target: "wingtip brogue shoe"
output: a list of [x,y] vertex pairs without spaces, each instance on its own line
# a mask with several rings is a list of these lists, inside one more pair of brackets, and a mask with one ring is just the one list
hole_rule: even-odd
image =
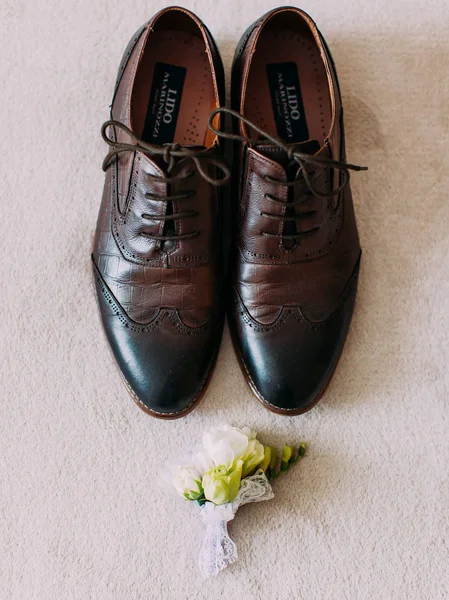
[[111,107],[110,120],[103,125],[102,134],[110,149],[103,164],[106,176],[92,255],[97,294],[104,330],[127,388],[140,407],[158,418],[176,418],[185,415],[195,406],[205,391],[213,369],[220,344],[225,309],[222,294],[221,202],[218,188],[229,179],[229,171],[221,159],[219,140],[207,127],[210,110],[224,104],[224,78],[221,60],[209,31],[194,14],[183,8],[173,7],[161,11],[137,32],[127,47],[120,67]]

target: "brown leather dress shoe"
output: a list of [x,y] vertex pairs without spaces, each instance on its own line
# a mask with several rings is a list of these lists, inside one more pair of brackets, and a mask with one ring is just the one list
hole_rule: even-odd
[[284,7],[269,12],[247,30],[237,49],[232,72],[232,111],[218,110],[211,115],[211,130],[220,134],[212,125],[217,113],[231,112],[235,120],[234,133],[223,136],[237,141],[234,175],[240,200],[236,216],[236,245],[232,273],[233,295],[229,309],[229,321],[235,347],[245,376],[256,397],[271,411],[288,415],[299,414],[308,410],[318,401],[335,368],[346,338],[354,306],[361,253],[349,183],[349,171],[362,169],[345,162],[343,112],[335,67],[323,38],[310,17],[298,8]]
[[120,66],[111,108],[111,119],[103,125],[102,134],[110,148],[103,165],[106,178],[92,255],[97,293],[104,329],[128,389],[138,405],[155,417],[172,418],[183,416],[193,408],[206,389],[220,345],[224,311],[222,292],[221,210],[218,188],[229,179],[229,171],[220,158],[218,139],[207,127],[209,111],[224,104],[224,78],[222,62],[210,33],[197,17],[185,9],[174,7],[162,10],[136,33],[127,47]]

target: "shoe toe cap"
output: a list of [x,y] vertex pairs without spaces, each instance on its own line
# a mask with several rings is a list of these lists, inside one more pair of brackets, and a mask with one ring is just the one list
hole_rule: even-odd
[[164,418],[174,418],[182,416],[191,410],[201,397],[207,385],[219,347],[221,327],[219,318],[211,318],[201,327],[193,328],[187,327],[181,320],[176,310],[170,309],[161,309],[156,317],[150,323],[142,325],[129,320],[121,308],[110,295],[106,298],[102,292],[104,284],[101,279],[97,279],[97,292],[103,324],[109,343],[128,390],[133,398],[139,406],[154,416]]
[[288,314],[284,325],[289,341],[281,338],[282,331],[278,329],[277,334],[270,339],[266,336],[251,336],[242,357],[254,390],[262,401],[270,408],[284,412],[302,412],[311,407],[325,387],[333,371],[341,350],[340,336],[328,331],[305,331],[292,315]]
[[145,410],[156,416],[168,418],[174,418],[186,414],[200,399],[207,383],[209,373],[212,367],[210,357],[206,357],[203,353],[194,349],[182,349],[182,339],[174,346],[170,346],[167,342],[167,330],[162,323],[160,335],[148,334],[143,334],[147,339],[136,343],[135,338],[130,336],[123,344],[118,344],[114,354],[122,372],[126,387],[135,401]]
[[306,319],[298,307],[284,307],[275,323],[268,326],[256,323],[245,310],[239,298],[234,320],[234,337],[247,379],[256,396],[271,410],[288,414],[298,414],[306,411],[317,402],[328,383],[336,366],[346,338],[353,311],[356,289],[356,284],[350,288],[334,311],[321,323],[313,323]]

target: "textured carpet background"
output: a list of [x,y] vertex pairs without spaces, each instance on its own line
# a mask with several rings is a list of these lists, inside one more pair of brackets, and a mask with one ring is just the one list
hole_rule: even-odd
[[[267,413],[247,390],[226,331],[216,371],[204,402],[187,418],[174,422],[157,422],[135,407],[121,383],[102,333],[93,294],[89,256],[103,182],[100,164],[107,150],[98,133],[106,117],[120,58],[130,36],[165,2],[104,0],[0,0],[1,99],[1,356],[2,410],[0,430],[0,600],[262,599],[437,600],[449,597],[448,466],[449,462],[448,367],[449,292],[448,269],[449,16],[446,1],[370,0],[304,0],[302,7],[312,14],[330,44],[339,72],[345,108],[349,161],[370,166],[368,173],[353,175],[353,189],[364,254],[356,315],[338,370],[322,402],[303,417],[286,418]],[[202,583],[195,564],[203,532],[191,506],[181,503],[159,483],[158,472],[165,461],[200,435],[204,428],[224,421],[254,427],[268,443],[307,440],[309,455],[291,474],[276,482],[273,502],[242,508],[231,527],[241,560],[212,582]],[[249,24],[274,5],[269,0],[185,1],[206,22],[219,43],[228,72],[235,44]]]

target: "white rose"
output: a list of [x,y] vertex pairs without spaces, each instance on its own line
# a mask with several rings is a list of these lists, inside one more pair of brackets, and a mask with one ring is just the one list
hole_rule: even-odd
[[179,466],[178,468],[174,470],[172,478],[172,483],[179,494],[188,500],[196,500],[203,495],[202,478],[200,474],[193,468]]
[[198,473],[202,476],[215,465],[212,460],[201,445],[194,448],[191,453],[189,460],[189,462]]
[[203,447],[206,454],[212,461],[216,467],[223,466],[229,468],[238,460],[242,459],[248,447],[251,432],[247,427],[243,430],[227,425],[223,425],[216,428],[212,428],[204,433],[203,438]]

